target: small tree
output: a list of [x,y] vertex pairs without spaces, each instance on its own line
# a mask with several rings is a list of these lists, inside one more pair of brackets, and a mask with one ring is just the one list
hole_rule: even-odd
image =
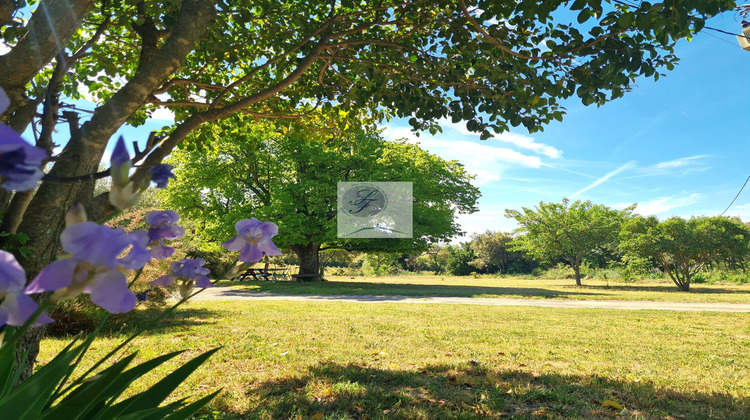
[[680,290],[689,292],[691,280],[707,263],[733,250],[747,245],[750,233],[746,227],[738,221],[722,217],[701,217],[688,220],[676,217],[661,222],[654,216],[646,218],[638,217],[626,223],[620,235],[621,239],[620,249],[628,255],[643,258],[652,258],[671,279]]
[[426,253],[427,259],[427,263],[428,269],[433,271],[437,274],[441,274],[445,271],[446,265],[450,254],[448,246],[431,245]]
[[506,209],[506,217],[515,219],[521,225],[515,232],[519,234],[514,240],[514,248],[528,253],[538,259],[549,262],[559,259],[566,261],[573,269],[575,273],[576,285],[581,285],[580,267],[584,259],[616,241],[623,221],[628,218],[632,207],[621,211],[611,209],[603,205],[595,205],[589,201],[583,202],[577,200],[571,204],[566,197],[560,203],[541,203],[533,209],[523,207],[521,211]]
[[462,276],[470,275],[474,270],[470,263],[475,257],[473,251],[468,243],[464,243],[459,246],[454,246],[452,245],[448,246],[449,255],[446,264],[446,269],[451,275]]
[[503,232],[494,232],[489,230],[482,234],[473,234],[470,245],[475,257],[469,264],[478,269],[488,273],[494,273],[498,272],[505,273],[511,272],[515,273],[524,272],[530,272],[535,263],[530,258],[526,258],[522,252],[513,249],[512,243],[513,239],[513,235]]

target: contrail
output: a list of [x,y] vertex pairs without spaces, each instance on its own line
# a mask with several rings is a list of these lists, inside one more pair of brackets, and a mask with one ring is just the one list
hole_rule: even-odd
[[584,192],[589,190],[605,182],[614,176],[636,165],[636,161],[630,161],[593,182],[593,183],[571,195],[569,198],[572,199],[576,197]]

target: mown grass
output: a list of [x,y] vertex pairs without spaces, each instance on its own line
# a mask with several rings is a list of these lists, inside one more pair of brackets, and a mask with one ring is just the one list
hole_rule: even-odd
[[[745,314],[516,307],[483,307],[463,305],[407,305],[392,303],[376,305],[336,302],[284,302],[202,301],[188,303],[174,318],[160,323],[134,342],[129,351],[139,350],[140,360],[178,349],[188,349],[181,361],[222,344],[224,348],[190,378],[172,398],[207,393],[219,388],[224,390],[203,415],[207,418],[355,418],[364,419],[419,418],[614,418],[621,411],[602,404],[609,399],[626,406],[625,418],[741,419],[750,417],[750,319]],[[123,319],[127,323],[94,343],[92,354],[101,355],[128,333],[157,315],[153,310],[138,310]],[[41,361],[48,361],[66,340],[48,339],[42,343]],[[163,366],[162,373],[174,369],[178,362]],[[146,387],[150,378],[138,386]]]
[[547,279],[508,277],[407,276],[375,277],[355,277],[327,276],[328,282],[272,282],[264,281],[222,282],[222,286],[250,290],[278,293],[325,295],[388,295],[413,296],[493,297],[568,299],[625,300],[667,301],[684,302],[711,302],[750,303],[750,284],[692,284],[690,293],[679,291],[671,282],[663,280],[654,280],[631,283],[590,279],[584,279],[584,286],[576,286],[573,279]]

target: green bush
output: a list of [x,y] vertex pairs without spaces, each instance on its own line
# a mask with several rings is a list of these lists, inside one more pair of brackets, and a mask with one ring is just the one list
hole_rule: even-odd
[[706,273],[704,272],[698,272],[692,277],[691,282],[697,284],[703,284],[708,282],[708,277]]
[[663,274],[660,270],[656,269],[648,259],[627,255],[623,257],[623,262],[621,270],[622,280],[626,282],[634,282],[643,278],[655,279],[662,278]]
[[543,272],[542,277],[552,279],[571,279],[575,278],[575,273],[573,269],[569,266],[562,263],[558,263],[557,265],[548,269]]
[[702,283],[731,283],[742,284],[750,282],[750,273],[737,270],[707,270],[697,273],[693,278],[693,282]]
[[449,255],[446,264],[446,269],[448,273],[457,276],[467,276],[475,272],[475,267],[471,266],[470,264],[475,258],[473,251],[465,245],[460,247],[456,246],[450,246],[449,249],[450,254]]

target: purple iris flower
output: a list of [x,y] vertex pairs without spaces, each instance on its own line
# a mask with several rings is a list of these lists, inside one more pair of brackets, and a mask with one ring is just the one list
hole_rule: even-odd
[[184,235],[185,230],[176,224],[179,220],[179,216],[175,211],[169,210],[150,211],[145,218],[150,227],[148,231],[149,243],[152,246],[151,251],[153,257],[160,260],[168,258],[174,254],[175,249],[164,245],[164,240],[172,240],[180,238]]
[[173,168],[172,165],[166,164],[160,164],[151,168],[150,172],[152,177],[152,181],[156,183],[156,187],[161,189],[166,188],[169,178],[176,179],[176,177],[172,171]]
[[[52,297],[53,301],[73,298],[81,293],[89,293],[91,301],[112,313],[119,313],[131,311],[136,303],[136,298],[128,288],[127,280],[122,271],[142,268],[151,258],[151,252],[146,248],[148,241],[148,234],[144,230],[126,234],[120,227],[115,229],[90,222],[82,222],[66,228],[60,236],[63,249],[70,255],[66,258],[59,259],[43,269],[27,288],[25,293],[36,293],[54,290]],[[118,258],[128,248],[129,252],[124,257]]]
[[273,222],[262,222],[254,218],[241,220],[234,225],[237,232],[237,236],[221,245],[229,251],[241,251],[239,261],[246,262],[259,262],[265,255],[270,256],[282,255],[282,253],[270,239],[278,233],[278,228]]
[[[129,170],[131,165],[130,164],[130,156],[126,146],[124,140],[123,136],[120,136],[117,141],[114,149],[110,158],[111,167],[114,171],[118,171],[125,167]],[[128,179],[127,178],[128,173],[126,171],[124,179]]]
[[120,210],[124,210],[134,205],[140,198],[142,191],[130,179],[129,173],[132,166],[129,153],[125,145],[124,139],[121,135],[118,139],[110,159],[111,166],[110,173],[112,180],[112,185],[109,195],[110,203]]
[[[25,272],[12,254],[8,252],[0,250],[0,298],[5,298],[0,306],[0,326],[7,325],[19,326],[23,325],[38,308],[38,304],[30,297],[24,293],[24,288],[26,280]],[[48,323],[53,321],[45,314],[43,314],[36,320],[34,325],[39,325]]]
[[188,298],[195,286],[202,288],[214,287],[207,276],[211,272],[202,266],[207,262],[201,258],[194,259],[182,259],[171,264],[171,273],[167,275],[162,276],[151,282],[149,284],[167,287],[171,286],[176,280],[180,283],[179,287],[180,293],[183,298]]
[[[44,149],[28,144],[16,131],[4,124],[0,124],[0,176],[4,177],[5,181],[0,187],[10,191],[25,191],[34,189],[44,174],[40,167],[48,155]],[[4,112],[9,105],[9,100],[4,91],[0,88],[0,114]]]

